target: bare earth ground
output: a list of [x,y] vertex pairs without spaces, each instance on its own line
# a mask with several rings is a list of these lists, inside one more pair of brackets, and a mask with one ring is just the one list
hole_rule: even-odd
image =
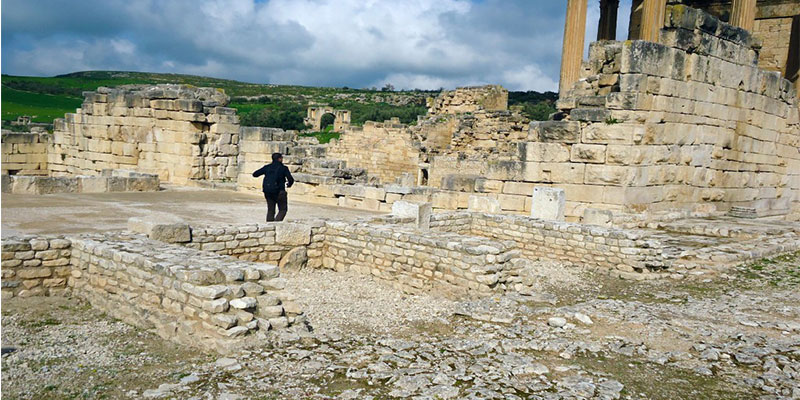
[[[543,278],[541,295],[532,297],[500,296],[472,301],[453,301],[432,295],[406,296],[366,276],[307,270],[287,273],[291,289],[303,305],[315,330],[309,339],[286,333],[261,348],[227,357],[185,349],[107,317],[75,299],[57,298],[14,299],[2,303],[3,348],[13,351],[2,356],[3,397],[10,399],[69,398],[328,399],[413,398],[423,399],[482,398],[722,399],[799,398],[800,390],[800,253],[740,266],[712,280],[629,282],[578,269],[557,272],[558,279]],[[543,276],[557,265],[542,264]]]
[[[58,234],[107,231],[125,229],[127,219],[136,216],[167,214],[176,215],[186,220],[190,225],[235,224],[265,222],[266,206],[263,196],[229,191],[174,187],[169,190],[156,192],[134,192],[83,194],[28,195],[2,194],[2,236],[6,237],[23,233],[39,233]],[[289,210],[286,220],[294,220],[319,217],[350,218],[377,214],[365,211],[294,202],[289,188]]]

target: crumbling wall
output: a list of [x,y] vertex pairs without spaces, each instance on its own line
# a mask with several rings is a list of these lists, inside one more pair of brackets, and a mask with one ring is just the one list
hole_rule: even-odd
[[12,238],[2,238],[2,298],[58,295],[62,295],[68,292],[67,282],[71,272],[70,262],[71,254],[71,241],[62,237],[54,236],[25,236]]
[[26,132],[20,133],[7,131],[3,131],[1,140],[2,144],[2,174],[7,175],[28,175],[39,176],[48,175],[48,149],[51,135],[47,133],[30,133]]
[[323,237],[320,232],[324,224],[318,221],[311,221],[307,223],[284,223],[252,224],[232,226],[208,227],[194,227],[191,231],[191,241],[184,246],[196,249],[234,257],[244,260],[276,263],[280,268],[299,269],[308,265],[315,266],[321,264],[320,257]]
[[499,85],[486,85],[488,86],[470,87],[459,88],[455,90],[442,92],[438,97],[428,100],[428,115],[431,116],[437,115],[456,114],[475,112],[480,110],[491,111],[504,111],[508,109],[508,91]]
[[104,169],[127,169],[156,174],[165,182],[183,184],[201,180],[212,181],[235,180],[237,173],[239,123],[234,109],[226,108],[228,97],[219,90],[208,88],[193,88],[175,85],[159,85],[154,87],[134,86],[113,89],[101,88],[94,92],[86,92],[83,106],[74,113],[54,121],[53,147],[49,154],[49,168],[54,176],[75,175],[97,175]]
[[353,271],[374,276],[390,283],[400,290],[411,293],[435,290],[454,296],[491,293],[510,281],[524,262],[516,251],[502,242],[460,235],[456,233],[405,231],[398,225],[372,225],[365,223],[354,223],[331,221],[326,223],[322,262],[323,267],[340,271]]
[[237,187],[243,190],[262,191],[262,178],[253,178],[252,173],[263,166],[272,162],[271,155],[277,153],[287,154],[297,136],[295,132],[288,132],[278,128],[248,127],[240,127],[238,165],[236,179]]
[[348,129],[337,142],[330,144],[327,153],[328,157],[343,160],[347,166],[366,169],[369,175],[377,177],[381,182],[392,183],[406,176],[416,177],[420,161],[420,151],[404,124],[400,124],[398,119],[381,123],[368,121],[361,128],[357,127]]

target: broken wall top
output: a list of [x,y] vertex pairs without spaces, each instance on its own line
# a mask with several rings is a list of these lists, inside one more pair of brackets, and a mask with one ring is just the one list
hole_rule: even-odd
[[129,107],[141,106],[152,100],[173,100],[196,103],[201,107],[210,107],[225,106],[229,103],[230,99],[222,89],[216,88],[169,84],[160,84],[156,85],[125,85],[114,88],[101,87],[94,91],[82,92],[86,103],[115,103],[120,106]]
[[466,87],[458,88],[452,91],[443,91],[435,99],[429,99],[429,104],[428,116],[447,114],[455,114],[479,111],[479,110],[494,111],[504,111],[508,109],[508,90],[499,85],[489,85],[477,87]]

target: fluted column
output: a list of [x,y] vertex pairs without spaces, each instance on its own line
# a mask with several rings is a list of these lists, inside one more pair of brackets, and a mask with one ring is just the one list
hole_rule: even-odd
[[601,0],[600,5],[600,17],[598,29],[597,40],[615,40],[616,38],[617,19],[619,6],[619,0]]
[[568,0],[563,43],[559,87],[559,94],[565,94],[579,78],[581,65],[583,58],[584,42],[586,22],[587,6],[587,0]]
[[643,4],[642,21],[640,39],[643,40],[654,42],[658,41],[658,36],[660,31],[663,26],[665,17],[666,0],[644,0]]
[[756,13],[756,0],[732,0],[732,6],[730,22],[733,25],[751,31],[753,31]]

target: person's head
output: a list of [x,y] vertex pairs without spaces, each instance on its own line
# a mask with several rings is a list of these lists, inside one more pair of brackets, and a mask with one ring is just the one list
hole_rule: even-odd
[[280,153],[273,153],[272,156],[272,161],[275,162],[282,162],[283,160],[282,154]]

